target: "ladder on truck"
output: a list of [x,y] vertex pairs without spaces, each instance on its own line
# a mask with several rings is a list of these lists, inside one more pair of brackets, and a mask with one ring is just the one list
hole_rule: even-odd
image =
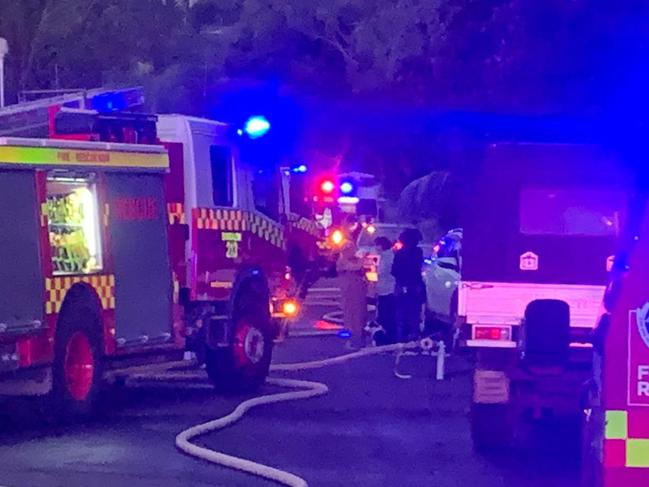
[[61,108],[91,110],[102,112],[133,110],[143,106],[144,102],[144,91],[141,86],[121,89],[115,89],[101,88],[89,90],[70,90],[70,92],[29,101],[25,101],[0,109],[0,137],[48,137],[50,130],[50,123],[53,114]]

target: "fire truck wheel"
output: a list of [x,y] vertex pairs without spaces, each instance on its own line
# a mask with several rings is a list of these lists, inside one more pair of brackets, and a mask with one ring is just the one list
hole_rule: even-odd
[[101,339],[98,313],[87,304],[70,304],[60,318],[55,341],[55,356],[53,366],[53,380],[52,397],[55,414],[63,419],[83,417],[91,413],[99,392],[102,374],[101,359]]
[[234,307],[233,318],[234,325],[231,334],[231,343],[229,347],[214,349],[208,347],[206,351],[206,367],[208,375],[219,391],[226,392],[233,392],[252,391],[258,388],[264,383],[269,370],[274,340],[268,305],[267,289],[265,285],[252,284],[242,289]]
[[224,392],[233,392],[252,391],[258,388],[263,384],[268,373],[272,353],[273,341],[272,336],[257,323],[253,316],[244,316],[236,324],[234,330],[234,338],[231,347],[219,349],[207,349],[206,358],[206,367],[208,375],[218,390]]
[[514,418],[509,404],[479,404],[473,403],[471,411],[471,430],[473,445],[475,450],[482,453],[509,448],[513,445],[514,429]]

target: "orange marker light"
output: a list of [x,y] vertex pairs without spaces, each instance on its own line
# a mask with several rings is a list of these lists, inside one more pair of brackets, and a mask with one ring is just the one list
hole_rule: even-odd
[[331,235],[331,239],[332,243],[338,246],[340,246],[344,241],[344,236],[343,232],[339,230],[335,230]]
[[282,307],[283,313],[287,316],[295,316],[297,313],[299,308],[297,302],[290,300],[285,302],[284,302]]

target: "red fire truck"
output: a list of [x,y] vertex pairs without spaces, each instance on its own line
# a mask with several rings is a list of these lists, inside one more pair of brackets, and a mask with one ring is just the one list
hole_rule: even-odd
[[581,418],[583,386],[592,375],[592,340],[620,229],[630,180],[616,159],[597,147],[584,145],[522,144],[497,144],[490,147],[465,194],[467,205],[464,227],[462,280],[459,293],[459,313],[463,320],[462,331],[463,342],[477,353],[471,420],[474,444],[480,449],[507,446],[525,440],[527,419],[557,416]]
[[649,292],[647,277],[649,273],[649,247],[647,239],[649,232],[648,182],[644,168],[647,152],[643,152],[641,157],[631,158],[637,169],[644,173],[631,191],[626,213],[624,229],[621,233],[604,298],[602,311],[595,333],[593,378],[588,384],[583,420],[583,469],[584,485],[591,487],[614,487],[619,486],[638,487],[649,485]]
[[[194,351],[220,389],[250,388],[261,384],[267,374],[273,343],[284,320],[296,314],[298,305],[287,250],[294,247],[308,265],[310,251],[315,255],[319,229],[313,221],[293,213],[280,188],[287,183],[277,172],[265,175],[241,162],[224,124],[180,116],[154,117],[135,114],[105,117],[79,110],[53,136],[78,140],[4,139],[0,151],[0,175],[3,228],[14,228],[0,242],[5,286],[0,306],[0,394],[50,394],[66,413],[88,413],[104,380],[127,376],[134,367],[180,359],[187,349]],[[120,140],[126,132],[132,141],[158,142],[157,128],[166,146],[158,145],[89,142],[96,139]]]
[[1,139],[0,144],[0,222],[4,233],[0,241],[0,287],[0,394],[50,394],[60,410],[71,414],[88,412],[96,398],[105,374],[115,369],[155,360],[179,358],[184,347],[183,324],[173,281],[167,234],[168,218],[164,191],[165,173],[169,166],[167,152],[159,146],[52,141],[41,139]]

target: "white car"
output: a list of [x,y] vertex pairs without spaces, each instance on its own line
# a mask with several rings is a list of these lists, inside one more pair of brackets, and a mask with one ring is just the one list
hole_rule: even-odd
[[426,305],[429,318],[449,324],[453,324],[457,315],[457,291],[461,276],[461,245],[462,233],[461,229],[455,229],[446,234],[434,247],[432,256],[425,260],[423,271],[424,282],[426,287]]

